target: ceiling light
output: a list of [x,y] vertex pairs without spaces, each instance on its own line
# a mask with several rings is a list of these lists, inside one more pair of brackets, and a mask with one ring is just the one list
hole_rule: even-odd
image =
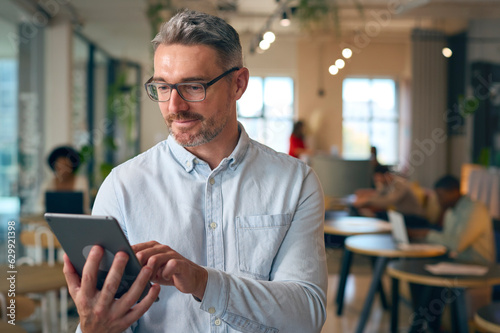
[[268,41],[264,40],[262,40],[261,42],[260,40],[259,46],[262,50],[266,50],[270,48],[270,43]]
[[276,38],[275,34],[271,31],[267,31],[263,36],[264,41],[268,42],[270,44],[274,42]]
[[442,53],[444,57],[449,58],[451,57],[453,53],[451,49],[447,47],[446,47],[442,49]]
[[284,27],[286,27],[290,26],[291,22],[291,21],[288,16],[286,12],[283,12],[282,17],[280,21],[280,25]]
[[329,68],[329,73],[332,75],[336,75],[339,71],[338,67],[334,66],[336,65],[331,65]]
[[335,62],[335,66],[339,69],[341,69],[345,67],[345,61],[341,59],[337,59]]
[[342,53],[343,57],[347,59],[351,58],[352,54],[352,50],[348,48],[344,48],[342,51]]

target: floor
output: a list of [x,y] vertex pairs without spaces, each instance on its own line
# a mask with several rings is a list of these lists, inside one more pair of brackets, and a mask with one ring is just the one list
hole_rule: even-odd
[[[327,256],[329,275],[329,282],[327,296],[327,319],[321,333],[340,332],[344,333],[355,332],[362,307],[364,303],[372,276],[371,262],[368,257],[358,255],[354,255],[350,274],[347,280],[345,295],[343,313],[341,317],[336,315],[337,308],[334,302],[337,290],[339,276],[339,272],[342,250],[338,249],[327,249]],[[365,328],[364,332],[369,333],[387,333],[390,329],[390,311],[384,310],[377,295],[375,299],[369,319]],[[398,332],[407,332],[412,311],[408,303],[404,299],[400,301]],[[386,297],[390,302],[390,279],[385,275],[383,281]],[[408,295],[405,284],[401,284],[401,295]]]

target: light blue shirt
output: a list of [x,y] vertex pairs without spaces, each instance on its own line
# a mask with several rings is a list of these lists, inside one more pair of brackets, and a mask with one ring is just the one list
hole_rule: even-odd
[[233,332],[288,333],[320,332],[326,317],[327,274],[323,232],[324,200],[318,179],[309,166],[299,160],[273,150],[250,139],[240,123],[241,132],[238,144],[230,156],[222,160],[219,166],[212,171],[208,164],[178,145],[172,137],[114,169],[101,186],[94,206],[93,215],[113,215],[120,223],[131,244],[154,240],[170,247],[188,259],[207,268],[208,280],[202,303],[198,302],[189,294],[183,294],[172,286],[162,286],[159,300],[131,328],[133,332]]

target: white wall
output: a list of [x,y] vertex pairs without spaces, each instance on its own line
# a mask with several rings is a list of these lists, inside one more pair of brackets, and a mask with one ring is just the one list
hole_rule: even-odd
[[479,20],[471,20],[468,31],[468,62],[470,63],[478,61],[485,61],[500,64],[500,42],[499,38],[500,24],[500,19],[483,19]]
[[240,35],[244,57],[244,65],[249,68],[250,74],[252,76],[289,76],[296,80],[297,72],[297,38],[289,35],[277,35],[275,41],[268,50],[261,54],[255,53],[250,55],[250,46],[251,38],[255,35]]
[[44,157],[56,146],[71,143],[72,139],[71,126],[72,94],[72,31],[72,27],[69,21],[57,21],[45,29],[45,79],[46,101],[44,131]]

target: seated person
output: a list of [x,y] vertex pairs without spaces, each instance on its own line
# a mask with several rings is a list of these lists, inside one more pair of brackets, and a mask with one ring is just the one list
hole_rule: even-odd
[[[410,236],[415,237],[417,232],[419,238],[425,235],[427,243],[442,244],[448,248],[450,257],[469,262],[481,264],[487,264],[495,261],[495,248],[492,222],[486,207],[481,203],[472,201],[469,197],[461,195],[459,180],[452,176],[445,176],[436,182],[435,189],[441,208],[445,210],[443,232],[425,230],[413,231]],[[431,300],[441,297],[443,290],[439,287],[431,287],[414,284],[410,284],[415,309],[429,309]],[[491,301],[491,287],[467,290],[466,297],[470,314],[475,313],[474,309],[487,304]],[[439,332],[440,320],[441,313],[433,313],[433,316],[426,316],[416,310],[414,318],[410,332],[421,332],[426,321],[430,331]],[[424,300],[422,295],[427,295]]]
[[428,224],[424,217],[424,211],[416,196],[412,190],[409,182],[405,179],[390,172],[387,166],[380,165],[375,167],[373,176],[376,189],[374,190],[367,189],[355,192],[357,197],[353,205],[355,209],[357,209],[361,215],[375,214],[379,218],[387,220],[387,209],[393,209],[401,213],[405,216],[405,222],[408,227],[416,227],[427,226]]
[[47,159],[47,163],[53,172],[53,176],[47,180],[42,184],[42,193],[39,203],[39,210],[43,212],[45,205],[45,192],[50,191],[62,191],[66,192],[70,191],[83,193],[84,209],[85,213],[90,213],[89,194],[88,182],[86,178],[80,175],[77,175],[77,171],[81,163],[79,153],[73,148],[69,146],[59,146],[50,153]]

